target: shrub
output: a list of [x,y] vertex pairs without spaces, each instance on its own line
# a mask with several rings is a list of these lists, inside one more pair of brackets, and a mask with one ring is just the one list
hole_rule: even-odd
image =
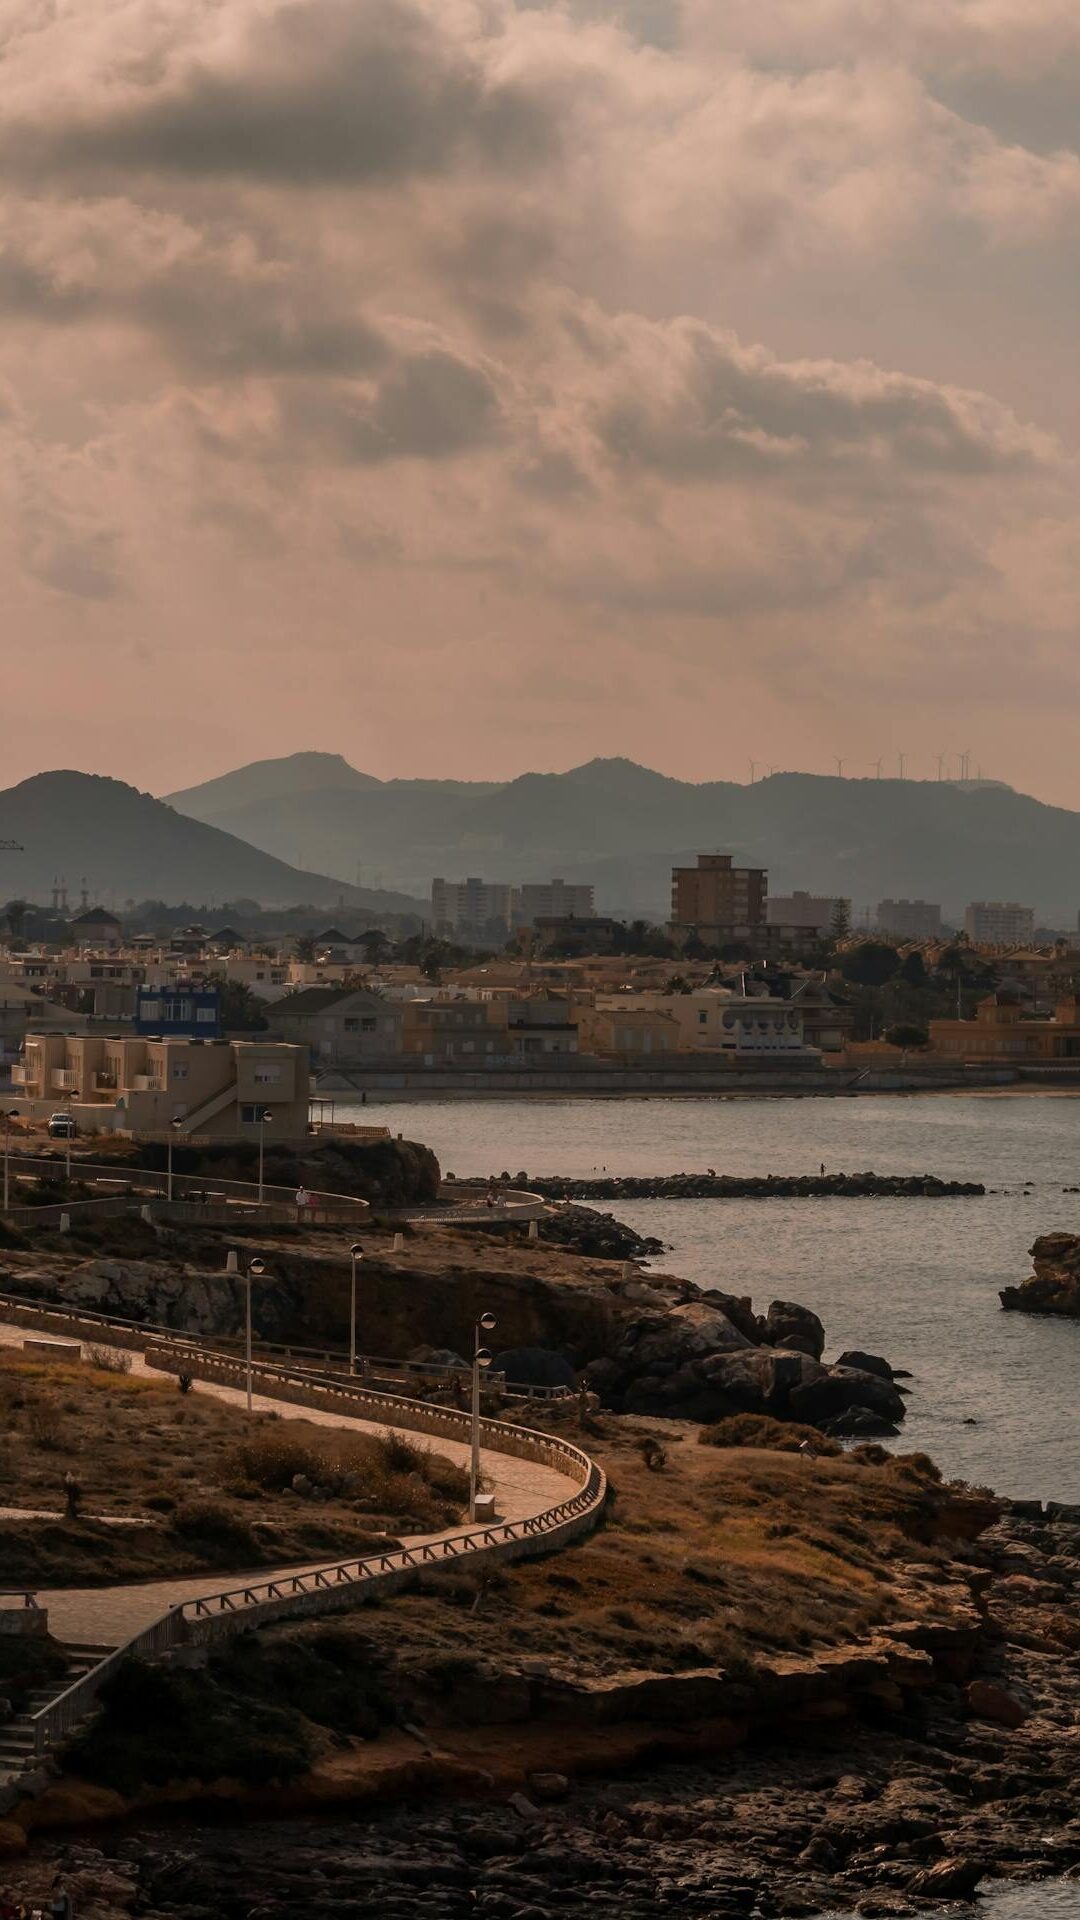
[[809,1426],[779,1421],[769,1416],[746,1413],[732,1416],[701,1430],[698,1437],[700,1444],[721,1448],[747,1447],[786,1452],[797,1452],[803,1444],[808,1442],[817,1454],[824,1457],[839,1457],[843,1451],[840,1445]]
[[96,1370],[122,1375],[130,1374],[132,1366],[132,1355],[130,1351],[92,1343],[84,1348],[84,1360]]
[[27,1428],[32,1443],[41,1450],[54,1452],[63,1450],[65,1443],[65,1432],[58,1403],[50,1398],[45,1397],[27,1402]]
[[168,1525],[174,1536],[212,1561],[220,1560],[224,1564],[243,1564],[246,1557],[250,1563],[258,1559],[258,1549],[250,1526],[223,1506],[210,1500],[192,1499],[177,1506]]
[[248,1693],[241,1698],[228,1683],[227,1671],[200,1672],[153,1666],[136,1659],[126,1659],[101,1691],[102,1712],[74,1741],[66,1759],[71,1771],[128,1793],[182,1779],[210,1781],[227,1777],[253,1784],[289,1780],[308,1766],[313,1753],[309,1733],[296,1709],[271,1705]]

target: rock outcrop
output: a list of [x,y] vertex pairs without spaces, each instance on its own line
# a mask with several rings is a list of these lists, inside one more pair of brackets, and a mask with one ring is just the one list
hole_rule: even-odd
[[1000,1294],[1001,1306],[1006,1310],[1049,1316],[1080,1318],[1080,1237],[1060,1231],[1037,1238],[1031,1250],[1034,1272],[1021,1286],[1004,1288]]

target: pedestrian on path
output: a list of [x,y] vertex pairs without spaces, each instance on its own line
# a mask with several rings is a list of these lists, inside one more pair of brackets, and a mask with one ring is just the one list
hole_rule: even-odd
[[63,1486],[66,1516],[71,1519],[77,1519],[81,1508],[83,1494],[81,1485],[72,1471],[68,1469],[65,1473],[63,1479]]
[[295,1200],[297,1211],[297,1220],[299,1224],[303,1222],[305,1211],[309,1203],[309,1196],[302,1184],[296,1191]]

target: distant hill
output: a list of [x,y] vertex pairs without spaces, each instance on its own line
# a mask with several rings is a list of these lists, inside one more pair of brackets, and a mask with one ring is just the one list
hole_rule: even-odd
[[276,759],[257,761],[191,789],[166,796],[168,803],[181,811],[216,825],[229,811],[272,798],[305,793],[314,790],[326,792],[380,786],[380,781],[355,769],[342,756],[311,750]]
[[0,853],[0,896],[47,900],[56,875],[66,876],[70,897],[76,899],[84,877],[93,904],[120,906],[125,900],[149,898],[204,903],[249,898],[271,907],[308,903],[333,909],[340,904],[378,914],[418,912],[418,903],[398,892],[374,892],[349,885],[321,871],[300,871],[265,851],[176,810],[164,802],[119,781],[73,771],[42,773],[0,793],[0,837],[18,840],[26,851]]
[[[558,774],[527,774],[507,783],[393,781],[294,789],[291,761],[260,763],[263,798],[227,813],[229,829],[280,857],[303,858],[331,871],[357,871],[425,896],[435,873],[454,879],[470,873],[517,883],[556,876],[595,883],[599,907],[666,918],[672,863],[692,862],[697,852],[723,850],[769,869],[770,890],[843,893],[861,907],[887,896],[929,898],[957,917],[971,898],[1014,899],[1033,906],[1044,924],[1073,927],[1080,902],[1080,813],[1044,805],[999,783],[854,780],[782,773],[748,786],[726,782],[686,783],[624,760],[607,758]],[[173,798],[201,818],[220,782]]]

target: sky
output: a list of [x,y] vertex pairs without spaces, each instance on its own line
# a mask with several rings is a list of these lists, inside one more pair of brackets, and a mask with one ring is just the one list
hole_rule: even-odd
[[0,22],[0,571],[5,702],[4,784],[58,765],[109,773],[161,793],[265,756],[322,747],[376,774],[502,778],[620,753],[686,778],[749,778],[749,764],[868,775],[876,765],[932,778],[943,752],[1062,805],[1079,807],[1080,403],[1075,344],[1080,255],[1080,11],[1073,0],[408,0],[7,0]]

